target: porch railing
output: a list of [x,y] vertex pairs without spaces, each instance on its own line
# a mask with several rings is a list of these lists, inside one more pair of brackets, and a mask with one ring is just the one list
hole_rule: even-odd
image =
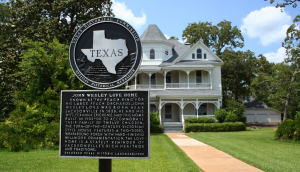
[[[166,89],[207,89],[211,88],[211,83],[166,83]],[[127,88],[132,89],[163,89],[165,88],[164,85],[146,85],[140,84],[138,85],[133,85],[127,86]]]

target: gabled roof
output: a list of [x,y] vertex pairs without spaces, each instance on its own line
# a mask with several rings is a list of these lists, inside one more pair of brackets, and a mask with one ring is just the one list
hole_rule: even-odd
[[151,26],[150,24],[140,37],[141,41],[167,41],[166,37],[165,37],[161,31],[157,26],[158,25],[152,24]]
[[183,55],[178,57],[178,58],[173,61],[173,63],[178,63],[184,58],[186,54],[194,49],[194,47],[195,47],[200,44],[201,45],[205,48],[222,63],[224,63],[214,52],[203,43],[201,39],[196,43],[187,51]]
[[270,109],[270,107],[269,107],[263,103],[259,101],[253,97],[252,96],[248,96],[248,98],[247,96],[243,103],[245,106],[245,108],[253,108],[266,109]]

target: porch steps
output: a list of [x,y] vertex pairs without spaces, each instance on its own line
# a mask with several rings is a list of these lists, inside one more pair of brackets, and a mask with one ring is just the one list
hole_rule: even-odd
[[163,122],[163,127],[164,133],[183,133],[183,124],[180,122]]

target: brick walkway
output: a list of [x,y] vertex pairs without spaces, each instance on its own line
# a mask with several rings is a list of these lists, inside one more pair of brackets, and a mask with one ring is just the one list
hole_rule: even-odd
[[167,135],[171,138],[173,142],[179,146],[189,157],[191,159],[204,171],[207,172],[263,172],[263,171],[246,163],[239,160],[215,148],[198,141],[187,136],[182,133],[164,133]]

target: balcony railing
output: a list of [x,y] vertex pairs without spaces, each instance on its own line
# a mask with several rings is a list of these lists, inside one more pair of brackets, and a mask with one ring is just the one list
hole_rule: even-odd
[[211,83],[166,83],[166,88],[169,89],[198,89],[211,88]]
[[[166,89],[210,89],[211,87],[211,83],[166,83]],[[163,90],[165,88],[164,85],[146,85],[141,84],[137,85],[131,85],[126,88],[133,89],[152,89]]]

